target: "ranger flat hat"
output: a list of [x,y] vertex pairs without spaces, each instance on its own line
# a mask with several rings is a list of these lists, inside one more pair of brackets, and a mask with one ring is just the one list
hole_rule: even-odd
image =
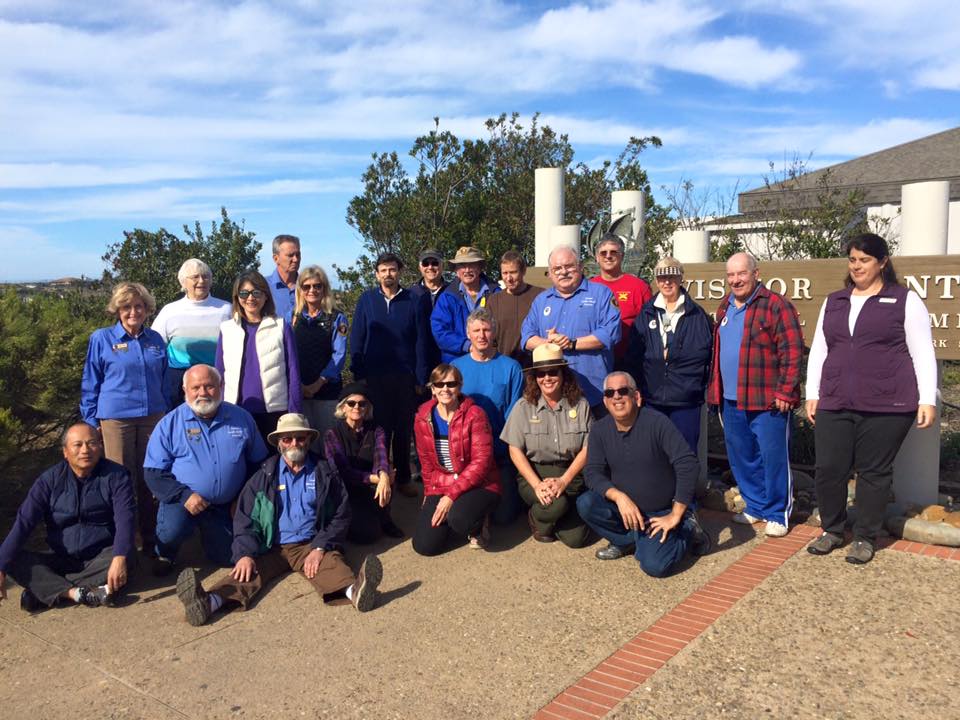
[[530,367],[525,369],[526,371],[555,367],[563,367],[569,364],[564,358],[562,349],[556,343],[545,343],[536,347],[533,351],[533,361]]

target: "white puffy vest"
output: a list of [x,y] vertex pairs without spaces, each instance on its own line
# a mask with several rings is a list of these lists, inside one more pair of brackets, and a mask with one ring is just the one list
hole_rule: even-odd
[[[272,316],[262,318],[256,333],[255,340],[257,355],[259,360],[261,385],[267,412],[286,412],[288,408],[288,387],[286,373],[286,364],[283,335],[284,319]],[[223,341],[224,385],[224,400],[236,404],[239,392],[240,374],[240,364],[244,353],[245,331],[236,316],[219,325]]]

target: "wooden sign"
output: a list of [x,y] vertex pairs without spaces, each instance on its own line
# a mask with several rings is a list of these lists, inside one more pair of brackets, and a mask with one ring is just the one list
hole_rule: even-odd
[[[897,275],[901,282],[920,296],[929,312],[936,357],[941,360],[960,359],[960,255],[904,257],[892,258]],[[812,340],[821,306],[827,295],[843,287],[847,271],[847,260],[843,258],[780,262],[761,262],[759,266],[761,279],[768,288],[787,297],[799,311],[805,342],[808,346]],[[684,264],[684,283],[690,295],[712,316],[729,291],[725,283],[725,263]]]

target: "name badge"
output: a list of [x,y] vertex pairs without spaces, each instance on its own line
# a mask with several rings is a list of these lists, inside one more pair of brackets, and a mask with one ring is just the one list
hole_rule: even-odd
[[536,416],[532,416],[531,418],[530,416],[529,422],[533,424],[538,424],[542,421]]
[[278,491],[282,491],[286,490],[286,486],[285,484],[281,484],[279,485],[278,486]]
[[879,302],[882,303],[894,304],[897,303],[897,298],[879,298]]
[[122,343],[117,343],[112,346],[112,350],[116,352],[128,352],[129,349],[127,341]]

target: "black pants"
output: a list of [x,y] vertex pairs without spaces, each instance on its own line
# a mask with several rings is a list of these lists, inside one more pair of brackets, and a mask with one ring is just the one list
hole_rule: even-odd
[[277,454],[277,449],[273,445],[269,443],[268,435],[276,430],[279,419],[284,413],[282,412],[266,412],[264,413],[251,414],[254,420],[260,433],[264,444],[269,454]]
[[[114,556],[112,547],[107,547],[94,557],[88,560],[82,560],[52,553],[38,553],[22,550],[16,554],[8,572],[22,587],[30,590],[41,602],[49,607],[53,606],[62,593],[76,587],[97,586],[105,584],[109,568]],[[128,559],[128,577],[131,571]]]
[[391,373],[366,377],[374,412],[374,421],[383,428],[392,463],[396,470],[396,481],[399,485],[411,482],[410,454],[413,420],[416,409],[414,376],[406,373]]
[[352,542],[360,544],[370,544],[376,542],[382,535],[382,528],[384,524],[392,520],[390,513],[390,505],[381,508],[374,495],[376,486],[369,484],[362,487],[350,484],[347,489],[351,510],[351,517],[347,537]]
[[464,493],[455,500],[446,518],[445,522],[436,527],[431,527],[431,520],[442,495],[431,495],[426,497],[417,517],[417,523],[412,542],[414,550],[419,554],[429,556],[441,554],[446,548],[451,535],[463,538],[469,535],[475,536],[480,533],[485,516],[493,510],[499,499],[499,494],[480,488],[475,488]]
[[816,458],[815,486],[823,530],[842,536],[846,520],[847,486],[852,469],[858,470],[855,503],[857,512],[853,535],[855,539],[873,543],[882,525],[893,476],[893,463],[902,443],[915,419],[916,414],[882,414],[824,410],[817,412],[815,428]]

